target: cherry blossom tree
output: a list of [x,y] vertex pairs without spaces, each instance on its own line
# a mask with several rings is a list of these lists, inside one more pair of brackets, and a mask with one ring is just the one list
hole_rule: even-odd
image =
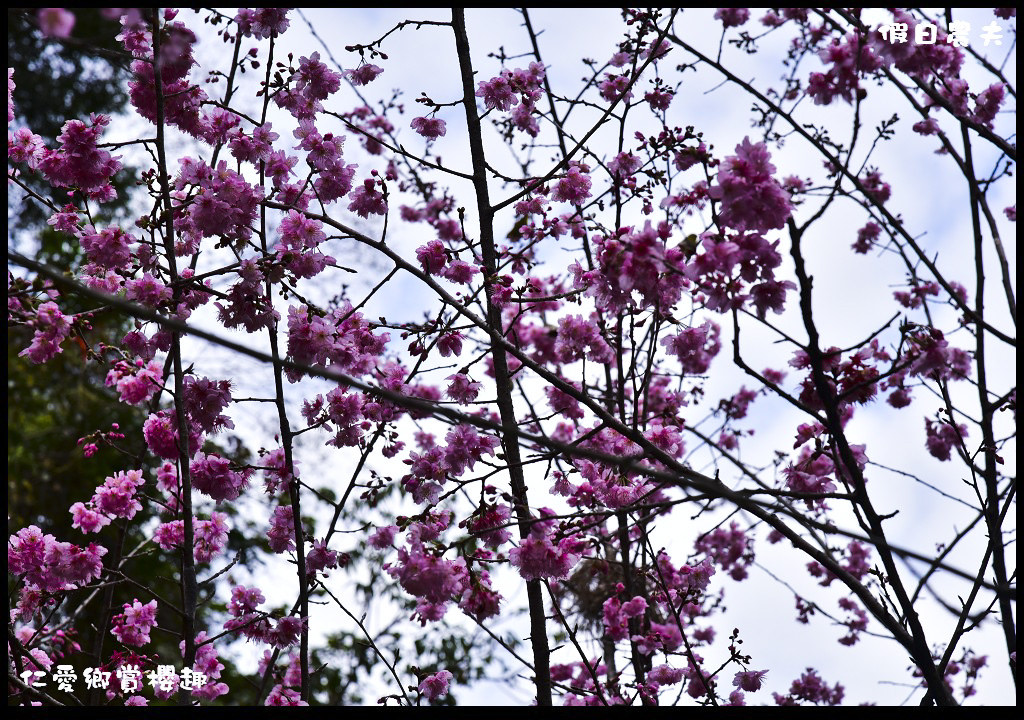
[[[76,535],[59,538],[36,526],[9,528],[9,696],[24,704],[422,704],[471,701],[475,681],[500,680],[535,704],[833,704],[877,701],[858,681],[898,685],[903,703],[1008,702],[998,689],[1015,685],[1015,200],[1014,9],[986,11],[971,43],[960,12],[885,11],[879,19],[846,9],[622,10],[601,16],[613,39],[587,38],[586,57],[567,60],[558,44],[569,28],[540,25],[538,10],[422,11],[367,37],[310,22],[304,11],[260,7],[236,12],[121,9],[119,41],[131,66],[130,117],[69,117],[54,145],[19,122],[10,89],[34,79],[9,75],[9,183],[49,216],[48,224],[82,246],[83,265],[61,269],[9,248],[9,319],[34,333],[23,362],[39,364],[78,349],[106,373],[106,387],[147,418],[137,427],[82,428],[82,453],[113,447],[124,465],[68,508]],[[134,224],[97,220],[128,154],[143,170]],[[128,317],[133,327],[116,344],[90,339],[91,321],[104,312]],[[39,31],[73,41],[74,13],[52,8],[39,12]],[[948,188],[925,213],[912,168]],[[237,431],[254,452],[232,455],[216,443]],[[138,581],[140,568],[157,566],[172,589]],[[32,190],[40,179],[66,193],[66,204]],[[387,84],[414,63],[401,91]],[[815,641],[789,648],[806,625]],[[502,45],[485,41],[497,21]]]

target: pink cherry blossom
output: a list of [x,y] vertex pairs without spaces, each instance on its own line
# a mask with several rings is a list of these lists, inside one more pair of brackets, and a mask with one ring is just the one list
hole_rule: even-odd
[[752,230],[762,232],[783,227],[792,210],[787,194],[773,177],[775,166],[770,163],[771,156],[763,142],[754,144],[747,138],[736,147],[736,155],[728,157],[721,164],[717,178],[717,184],[710,189],[709,195],[723,204],[720,217],[721,223],[739,230]]
[[445,121],[439,118],[431,117],[417,117],[412,120],[410,124],[413,129],[422,136],[428,139],[434,139],[445,136],[446,132],[446,125]]
[[45,36],[56,38],[69,38],[76,22],[76,16],[71,12],[63,8],[40,8],[37,14],[40,29]]
[[449,693],[449,684],[453,677],[452,673],[446,670],[442,670],[438,672],[428,676],[421,681],[418,687],[419,691],[429,700],[439,700],[444,698]]

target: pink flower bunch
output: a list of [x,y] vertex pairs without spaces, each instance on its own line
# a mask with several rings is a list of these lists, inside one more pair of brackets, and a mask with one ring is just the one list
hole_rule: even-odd
[[532,534],[520,542],[519,546],[511,550],[509,554],[510,563],[519,569],[520,574],[525,580],[546,579],[561,579],[567,577],[581,556],[571,550],[574,544],[566,544],[567,538],[556,544],[549,537]]
[[584,358],[598,363],[605,364],[612,362],[614,358],[612,349],[603,338],[600,330],[592,319],[585,319],[579,315],[571,315],[560,318],[559,323],[555,351],[560,362],[567,364]]
[[480,434],[473,426],[466,424],[459,424],[447,432],[445,439],[447,444],[444,450],[443,461],[448,474],[456,477],[462,475],[467,469],[472,470],[476,463],[485,455],[492,455],[499,444],[498,438],[488,435]]
[[[832,460],[825,454],[814,453],[809,446],[805,445],[802,449],[797,461],[783,470],[788,488],[793,492],[813,494],[833,492],[837,489],[835,484],[830,476],[835,470]],[[817,507],[822,508],[827,507],[824,500],[804,497],[803,501],[808,508]]]
[[994,120],[1002,105],[1006,93],[1004,84],[998,82],[991,85],[978,95],[975,102],[975,108],[971,117],[973,121],[992,130]]
[[132,257],[132,244],[136,242],[136,238],[118,227],[110,226],[100,231],[96,231],[94,227],[90,225],[84,228],[79,237],[80,243],[90,262],[86,269],[88,274],[99,274],[99,271],[108,269],[119,270],[127,268]]
[[125,298],[153,308],[157,308],[172,299],[173,293],[172,289],[165,285],[147,272],[137,279],[131,279],[124,281]]
[[595,657],[587,661],[581,661],[573,663],[551,665],[551,675],[553,682],[564,682],[572,689],[564,698],[564,706],[579,706],[598,707],[606,705],[625,705],[626,701],[617,693],[608,693],[606,683],[599,689],[594,679],[608,675],[608,667],[603,663],[599,663]]
[[947,102],[954,115],[961,117],[969,117],[970,88],[967,80],[960,77],[956,77],[947,80],[939,89],[938,95]]
[[111,477],[106,478],[103,486],[97,487],[91,503],[98,511],[114,517],[130,519],[143,507],[135,495],[144,482],[141,470],[130,470],[126,472],[118,473]]
[[[176,419],[170,411],[162,410],[149,416],[143,426],[143,434],[148,448],[158,457],[169,460],[177,460],[179,456],[178,443],[178,429]],[[189,446],[186,453],[191,456],[200,446],[202,438],[202,433],[197,427],[189,426]]]
[[605,635],[612,640],[619,641],[626,639],[629,634],[628,621],[632,618],[643,616],[648,607],[646,599],[641,596],[637,596],[624,603],[615,597],[609,597],[602,605],[602,616]]
[[180,171],[174,185],[179,197],[188,189],[195,193],[188,202],[180,203],[176,209],[175,228],[186,236],[189,255],[196,251],[202,238],[215,237],[238,244],[250,239],[260,203],[263,199],[263,190],[250,184],[239,174],[227,168],[226,162],[221,161],[215,170],[201,160],[182,158]]
[[865,193],[869,198],[874,200],[879,204],[883,204],[891,197],[891,189],[890,185],[882,180],[879,170],[872,169],[865,174],[861,181]]
[[343,118],[360,131],[361,140],[366,151],[372,155],[379,155],[385,150],[382,141],[384,136],[394,132],[395,128],[386,115],[376,113],[368,106],[364,105],[344,114]]
[[416,255],[419,262],[424,271],[430,274],[438,274],[444,269],[448,261],[446,252],[443,244],[438,240],[432,240],[427,243],[416,250]]
[[679,668],[674,668],[667,664],[662,664],[654,667],[650,670],[647,677],[650,682],[658,683],[658,685],[671,685],[678,684],[684,678],[684,670]]
[[226,294],[226,302],[215,302],[218,309],[218,318],[225,327],[232,328],[241,326],[248,332],[252,333],[264,328],[271,327],[280,316],[264,294],[263,286],[264,276],[255,260],[246,257],[239,264],[237,271],[239,280],[229,288]]
[[441,334],[437,341],[437,349],[442,357],[459,356],[462,351],[464,337],[458,332]]
[[63,39],[70,37],[72,31],[76,23],[76,15],[64,8],[40,8],[37,13],[37,18],[40,30],[44,36]]
[[321,61],[318,52],[314,52],[308,57],[300,57],[299,66],[292,77],[297,91],[307,98],[314,101],[322,101],[340,89],[341,74],[331,70]]
[[[287,667],[282,677],[275,673],[280,682],[273,687],[267,698],[265,705],[270,706],[308,706],[307,702],[303,701],[299,692],[294,689],[301,686],[302,680],[300,654],[296,652],[289,655]],[[259,664],[259,675],[265,675],[272,670],[271,665],[274,656],[268,649]]]
[[599,84],[599,89],[602,99],[609,103],[613,103],[620,99],[627,103],[632,97],[631,84],[631,76],[629,71],[620,73],[606,73]]
[[327,443],[339,447],[353,447],[359,443],[365,430],[369,428],[369,423],[366,414],[367,397],[360,393],[349,392],[344,388],[339,387],[330,391],[326,397],[327,403],[327,419],[331,422],[323,424],[326,430],[335,432],[335,437]]
[[339,557],[337,552],[329,549],[325,540],[314,540],[311,547],[306,556],[306,572],[308,576],[313,576],[317,573],[321,573],[326,578],[329,574],[324,570],[339,567]]
[[[346,165],[342,158],[345,137],[330,133],[322,134],[317,130],[312,120],[303,118],[293,134],[300,142],[296,148],[307,152],[306,161],[318,174],[314,187],[321,202],[328,203],[343,198],[350,192],[357,165]],[[295,158],[286,158],[287,164],[292,165]],[[279,168],[284,173],[284,167]]]
[[449,684],[453,677],[452,673],[446,670],[442,670],[424,678],[418,685],[418,689],[428,700],[433,701],[443,699],[449,693]]
[[383,72],[382,68],[376,65],[367,63],[364,63],[355,69],[346,71],[346,74],[352,84],[358,86],[363,86],[368,84],[377,78]]
[[[602,463],[580,460],[574,462],[585,482],[575,487],[567,483],[561,492],[556,485],[556,491],[569,496],[568,501],[571,506],[618,509],[624,508],[643,498],[648,501],[656,501],[657,497],[650,483],[639,477],[634,477],[624,480],[616,470]],[[615,446],[604,445],[600,442],[587,442],[586,447],[594,447],[604,452],[614,451]],[[621,451],[623,455],[635,455],[637,448],[631,444]]]
[[743,690],[750,692],[755,692],[761,689],[767,670],[752,671],[741,671],[736,673],[733,680],[733,685]]
[[488,81],[480,81],[475,96],[483,98],[485,106],[488,110],[508,111],[514,105],[519,104],[519,98],[515,93],[509,78],[506,73],[492,78]]
[[665,89],[656,89],[645,93],[644,98],[653,110],[658,111],[666,111],[670,105],[674,95],[672,91]]
[[845,688],[838,683],[830,687],[813,668],[807,668],[806,672],[792,682],[788,696],[782,696],[777,693],[772,693],[777,705],[800,705],[802,701],[821,705],[832,706],[840,704],[845,694]]
[[105,381],[107,386],[115,386],[119,393],[121,402],[133,405],[139,405],[147,401],[162,387],[163,371],[162,365],[154,360],[145,365],[139,360],[133,365],[121,360],[109,371]]
[[852,246],[854,251],[860,254],[865,254],[877,243],[881,230],[880,226],[873,222],[869,221],[866,225],[858,230],[856,242]]
[[[553,386],[549,386],[544,389],[549,405],[553,411],[564,417],[579,420],[585,416],[585,412],[577,399],[558,388]],[[579,383],[572,383],[579,390]]]
[[719,339],[720,327],[711,320],[706,320],[700,326],[685,328],[679,331],[676,335],[663,338],[661,344],[679,360],[684,373],[692,375],[701,375],[707,372],[711,362],[718,353],[721,347]]
[[708,164],[711,160],[711,156],[704,142],[700,142],[696,147],[685,147],[674,152],[673,157],[673,164],[676,169],[682,172],[698,164]]
[[[553,520],[539,520],[533,522],[529,535],[520,541],[519,545],[509,552],[509,563],[518,569],[524,580],[547,579],[561,579],[566,578],[582,557],[584,543],[577,535],[568,535],[556,541]],[[543,507],[540,512],[542,518],[554,514]]]
[[[207,563],[226,547],[228,536],[227,516],[223,513],[213,512],[209,520],[193,519],[193,558],[198,563]],[[176,520],[159,525],[154,532],[154,540],[158,546],[165,550],[174,550],[181,547],[184,542],[184,520]]]
[[615,177],[621,181],[634,175],[642,165],[642,160],[631,152],[619,152],[608,164],[609,171]]
[[492,505],[484,503],[464,525],[474,534],[481,539],[488,547],[497,550],[513,537],[509,530],[511,511],[508,505]]
[[757,397],[760,392],[742,386],[740,390],[729,399],[723,399],[719,405],[727,417],[734,420],[746,417],[750,405]]
[[[842,410],[848,403],[865,404],[874,398],[881,386],[877,381],[881,373],[875,363],[887,363],[892,360],[887,351],[882,348],[877,340],[873,341],[844,359],[838,349],[833,347],[826,350],[822,368],[826,376],[826,383],[839,400]],[[810,407],[820,409],[823,405],[814,381],[813,372],[809,371],[802,381],[800,399]],[[798,351],[791,364],[797,367],[810,368],[810,362],[803,351]]]
[[576,164],[572,164],[565,175],[556,184],[551,196],[553,200],[566,202],[578,205],[583,203],[591,194],[592,181],[586,173],[589,168]]
[[471,264],[460,259],[454,259],[440,274],[441,276],[452,282],[465,285],[470,285],[476,275],[480,273],[480,269],[477,265]]
[[[197,85],[190,84],[189,76],[194,62],[192,50],[197,38],[193,32],[178,21],[164,24],[159,63],[161,70],[161,94],[163,99],[164,121],[197,138],[206,139],[211,127],[207,118],[201,114],[203,103],[208,100],[206,93]],[[152,53],[147,25],[139,13],[125,15],[122,19],[125,28],[120,37],[127,50],[140,58],[132,62],[131,67],[135,77],[129,84],[129,98],[140,115],[157,124],[157,92]]]
[[736,581],[742,581],[748,576],[747,569],[753,561],[753,542],[734,520],[728,530],[720,527],[698,538],[695,544],[696,550],[704,553]]
[[[492,588],[488,570],[470,571],[468,582],[459,600],[459,607],[464,613],[480,622],[499,614],[502,596]],[[477,556],[482,559],[489,559],[489,554],[485,551],[478,551]]]
[[[210,701],[229,692],[229,688],[224,682],[215,682],[220,676],[225,666],[218,660],[218,653],[213,643],[207,642],[208,638],[206,631],[200,631],[195,637],[196,649],[196,660],[191,670],[195,673],[200,673],[207,679],[201,686],[192,690],[191,694],[200,699]],[[179,645],[183,657],[185,650],[184,639]]]
[[470,377],[462,373],[458,373],[448,377],[449,384],[446,390],[447,396],[459,403],[465,404],[474,401],[478,395],[482,387],[481,383],[472,381]]
[[[935,43],[920,43],[914,42],[894,43],[883,38],[880,32],[872,32],[869,38],[869,42],[876,55],[886,65],[892,64],[896,69],[918,79],[928,82],[936,75],[940,80],[939,85],[957,79],[964,59],[962,50],[949,42],[947,33],[938,29]],[[907,25],[909,38],[914,38],[919,23],[910,12],[903,9],[893,9],[893,22]]]
[[137,598],[131,604],[125,603],[123,607],[123,612],[113,617],[111,633],[123,644],[136,647],[144,646],[150,642],[150,630],[156,625],[158,605],[155,599],[143,605]]
[[654,445],[673,457],[680,458],[685,451],[684,441],[680,433],[681,426],[673,425],[660,417],[651,421],[648,429],[643,432],[644,437]]
[[47,156],[48,151],[41,137],[33,133],[28,128],[22,127],[8,134],[8,157],[11,162],[25,164],[32,169],[38,168],[41,161]]
[[968,434],[966,424],[954,424],[944,421],[935,422],[930,419],[926,419],[926,446],[930,454],[941,461],[950,461],[953,447],[959,447]]
[[[294,477],[286,468],[286,460],[284,448],[276,448],[262,456],[261,463],[263,467],[266,492],[271,495],[280,492],[286,492],[290,487]],[[293,459],[293,467],[299,464]]]
[[708,694],[709,690],[713,692],[715,685],[715,678],[706,667],[702,665],[705,660],[698,654],[692,652],[692,658],[688,658],[688,664],[684,671],[684,676],[689,680],[686,690],[687,694],[692,698],[697,699]]
[[277,92],[274,96],[274,102],[300,120],[310,120],[323,111],[322,101],[340,89],[341,74],[330,69],[320,61],[319,52],[314,52],[309,57],[300,57],[299,66],[291,76],[294,86]]
[[940,285],[935,281],[921,282],[911,279],[911,291],[893,291],[893,297],[904,307],[910,309],[915,309],[921,307],[927,297],[932,296],[938,296],[940,291]]
[[208,563],[215,556],[220,554],[227,545],[228,533],[227,514],[213,511],[209,520],[194,519],[193,523],[194,537],[194,558],[197,563]]
[[351,200],[348,209],[367,219],[370,214],[381,215],[387,215],[387,205],[384,195],[375,188],[379,182],[376,178],[366,178],[362,185],[357,187],[351,194]]
[[[753,305],[759,317],[763,318],[769,309],[780,314],[783,310],[787,291],[796,288],[794,282],[775,280],[774,270],[781,264],[781,257],[777,250],[778,242],[769,243],[760,233],[745,233],[731,237],[719,238],[706,234],[702,236],[701,250],[691,258],[684,271],[685,276],[697,284],[706,307],[720,312],[741,307],[749,301]],[[743,291],[751,284],[749,295]]]
[[110,523],[111,519],[107,516],[95,510],[93,505],[88,506],[81,502],[76,502],[71,506],[70,511],[73,517],[72,527],[80,530],[85,534],[97,532]]
[[232,401],[229,380],[213,381],[206,377],[199,377],[189,375],[184,378],[181,394],[187,417],[195,427],[200,429],[205,433],[211,433],[223,428],[234,428],[233,421],[221,413]]
[[38,168],[53,186],[78,188],[94,199],[105,201],[113,199],[114,191],[110,183],[112,176],[122,168],[120,160],[97,146],[100,134],[110,121],[107,115],[91,115],[89,125],[79,120],[68,120],[57,138],[61,146],[56,150],[46,150],[38,164]]
[[872,73],[882,67],[883,61],[876,52],[875,46],[871,43],[863,43],[858,33],[851,33],[844,40],[834,39],[830,45],[819,52],[819,56],[824,64],[830,67],[827,73],[811,73],[808,82],[808,93],[817,105],[829,105],[837,97],[841,97],[848,103],[852,103],[857,95],[865,92],[860,89],[859,76]]
[[926,136],[937,135],[940,131],[940,127],[937,120],[933,117],[929,117],[924,120],[913,123],[912,129],[919,134]]
[[62,352],[61,343],[69,336],[73,323],[60,310],[55,302],[45,302],[39,306],[34,320],[35,330],[32,342],[29,347],[19,352],[19,356],[24,356],[34,363],[38,364],[46,362],[56,355]]
[[417,117],[412,120],[410,124],[413,130],[430,141],[446,135],[446,124],[444,120],[436,117]]
[[385,549],[392,546],[399,529],[397,525],[389,525],[380,527],[372,533],[367,542],[372,547],[379,549]]
[[190,470],[193,487],[219,502],[226,500],[235,500],[248,485],[248,477],[246,473],[236,472],[230,469],[230,461],[215,454],[208,455],[199,451],[193,458],[190,464]]
[[242,162],[248,162],[258,166],[259,162],[266,162],[270,160],[273,149],[273,142],[279,139],[278,133],[272,131],[272,124],[268,122],[254,128],[251,135],[246,134],[241,128],[235,127],[226,134],[229,138],[229,148],[233,157]]
[[241,621],[252,621],[259,617],[264,616],[262,612],[258,610],[258,606],[265,602],[265,598],[261,590],[257,587],[250,588],[240,585],[232,588],[231,599],[227,608],[229,613],[234,619],[225,624],[226,629],[240,628],[244,634],[249,635],[250,631],[248,628],[241,628]]
[[598,308],[604,310],[618,310],[635,305],[645,308],[657,305],[664,309],[672,308],[680,299],[686,282],[683,272],[685,257],[680,248],[668,248],[667,243],[672,228],[666,223],[659,223],[656,228],[647,222],[639,232],[631,227],[623,228],[615,236],[597,239],[597,268],[585,272],[578,262],[568,268],[573,275],[573,285],[595,299]]
[[8,564],[10,573],[23,577],[27,585],[47,593],[53,593],[80,586],[100,577],[102,570],[101,558],[107,553],[107,549],[92,543],[84,549],[70,543],[59,542],[51,535],[45,534],[35,525],[22,529],[8,539]]
[[483,98],[485,106],[488,110],[494,109],[504,111],[512,110],[509,119],[512,127],[534,138],[539,132],[539,126],[536,119],[536,102],[543,96],[542,85],[546,73],[543,65],[534,61],[526,69],[503,70],[501,74],[488,81],[481,81],[478,85],[476,96]]
[[234,19],[241,35],[258,39],[275,37],[283,33],[288,28],[290,23],[286,16],[290,8],[256,8],[252,9],[241,8]]
[[267,534],[268,540],[272,551],[279,554],[295,549],[295,530],[293,522],[293,509],[291,505],[280,505],[275,508],[271,519],[270,528]]
[[452,561],[448,560],[425,548],[420,540],[413,540],[407,548],[399,548],[397,564],[385,564],[385,570],[398,581],[407,592],[418,598],[417,612],[423,621],[437,621],[446,613],[448,601],[461,596],[466,587],[468,576],[464,559],[460,557]]
[[846,646],[851,646],[857,643],[859,639],[860,633],[867,629],[868,621],[868,616],[864,609],[853,599],[844,597],[839,600],[839,607],[848,613],[848,618],[842,622],[847,628],[848,632],[845,636],[839,639],[839,643]]
[[[333,312],[324,316],[312,314],[305,305],[289,307],[288,328],[288,353],[290,358],[299,363],[310,365],[331,365],[341,371],[358,377],[368,373],[377,366],[389,340],[388,333],[374,334],[368,322],[347,302]],[[291,381],[295,382],[301,376],[295,371],[286,371]]]
[[718,8],[715,13],[714,17],[722,22],[723,28],[738,27],[744,24],[749,20],[750,12],[748,8]]
[[760,233],[782,228],[792,211],[788,195],[774,178],[775,166],[770,162],[771,156],[763,142],[754,144],[746,137],[743,142],[736,146],[736,154],[725,158],[722,162],[714,185],[709,190],[710,197],[723,203],[719,218],[721,225],[738,230],[748,230]]
[[301,633],[306,623],[301,618],[291,615],[287,615],[280,618],[274,628],[269,632],[267,640],[273,645],[278,648],[285,648],[298,642]]
[[[937,380],[948,380],[963,379],[970,376],[972,363],[971,355],[962,349],[950,346],[943,333],[936,328],[920,328],[909,335],[904,361],[912,361],[905,374]],[[902,381],[903,374],[889,378],[890,385]]]

